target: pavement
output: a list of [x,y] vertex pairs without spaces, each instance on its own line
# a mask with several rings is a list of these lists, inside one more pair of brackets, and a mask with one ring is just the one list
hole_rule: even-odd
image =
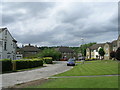
[[2,88],[7,88],[13,86],[17,84],[19,84],[27,82],[36,80],[40,79],[45,78],[45,79],[50,77],[50,76],[64,72],[71,69],[72,68],[74,67],[70,66],[65,65],[68,63],[65,61],[55,61],[56,64],[47,64],[43,66],[47,66],[45,67],[44,67],[37,69],[25,71],[20,72],[8,73],[0,75],[0,78],[2,75],[2,82],[0,82],[0,85],[2,85]]
[[49,78],[72,78],[85,77],[105,77],[116,76],[120,76],[120,75],[116,74],[117,75],[98,75],[86,76],[64,76],[55,77],[53,76]]

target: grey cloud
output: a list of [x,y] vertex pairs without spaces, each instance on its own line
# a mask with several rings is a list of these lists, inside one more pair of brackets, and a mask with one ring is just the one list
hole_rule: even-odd
[[[2,18],[3,22],[2,20],[3,26],[5,23],[5,25],[10,23],[14,23],[20,20],[24,20],[28,18],[34,17],[45,18],[46,15],[42,15],[44,11],[45,12],[46,10],[46,13],[48,8],[53,8],[55,4],[56,3],[49,2],[51,3],[47,3],[39,2],[40,3],[32,2],[33,3],[29,2],[25,2],[17,3],[11,2],[13,3],[10,2],[8,3],[3,3],[3,10],[2,8],[3,12],[2,15],[3,17]],[[26,10],[26,14],[24,14],[20,12],[17,11],[20,9]],[[7,16],[6,13],[6,12],[8,12]],[[14,13],[9,13],[9,12],[13,12]]]
[[[17,39],[18,42],[26,44],[27,43],[34,43],[32,44],[38,43],[40,46],[42,42],[43,43],[49,43],[49,45],[62,45],[73,46],[77,46],[81,44],[81,38],[86,38],[85,43],[90,42],[97,41],[95,42],[100,42],[109,40],[116,37],[115,36],[111,34],[114,33],[114,35],[117,31],[117,19],[116,10],[114,13],[114,10],[110,12],[109,10],[113,9],[115,7],[111,6],[104,6],[108,3],[101,5],[103,4],[92,4],[94,5],[87,3],[74,3],[70,6],[64,9],[60,9],[57,11],[55,11],[55,15],[52,18],[48,17],[57,7],[55,3],[47,3],[44,2],[40,3],[6,3],[3,10],[5,10],[5,13],[3,13],[3,23],[9,27],[12,27],[13,36]],[[43,23],[45,26],[49,24],[49,22],[52,23],[51,27],[40,30],[38,30],[42,28],[39,26],[39,22],[41,26],[41,20],[46,21],[43,19],[46,19],[51,20],[51,21]],[[8,15],[6,14],[7,9],[9,11],[17,11],[18,9],[22,9],[26,10],[27,14],[23,14],[18,12]],[[108,12],[112,14],[109,18],[105,17],[101,19],[102,14],[100,15],[99,14],[99,13],[103,13],[105,15],[110,15],[106,12]],[[22,33],[24,34],[15,33],[14,30],[22,31],[25,32],[21,29],[23,29],[28,32]],[[19,20],[24,23],[21,24],[23,28],[20,28],[20,26],[16,26]],[[31,34],[34,28],[35,27],[36,27],[35,30],[36,34]],[[29,21],[29,23],[24,22],[26,21]],[[29,28],[25,26],[29,26],[31,28]],[[53,24],[57,24],[56,26]],[[52,22],[57,21],[54,23]],[[105,10],[102,9],[106,8],[105,9]],[[8,25],[11,24],[10,26]]]

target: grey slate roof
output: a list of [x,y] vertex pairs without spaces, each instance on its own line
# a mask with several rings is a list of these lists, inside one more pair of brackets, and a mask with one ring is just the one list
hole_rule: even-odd
[[26,46],[20,49],[23,51],[25,51],[36,52],[40,51],[37,47],[31,46]]
[[58,47],[60,48],[56,49],[62,53],[73,53],[74,51],[68,47]]
[[97,48],[102,47],[103,48],[105,44],[106,43],[103,43],[99,44],[95,44],[90,47],[89,48],[89,49],[94,50],[99,49]]

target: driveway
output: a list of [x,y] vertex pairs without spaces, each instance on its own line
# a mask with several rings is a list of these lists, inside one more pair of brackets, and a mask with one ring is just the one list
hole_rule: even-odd
[[[64,72],[71,69],[72,67],[67,66],[66,63],[68,62],[64,61],[56,61],[55,60],[56,64],[47,64],[43,66],[47,66],[45,67],[44,67],[37,69],[26,71],[19,72],[13,73],[2,74],[2,87],[6,88],[10,86],[14,86],[13,85],[27,82],[39,79],[46,78],[47,78],[53,75]],[[1,82],[0,84],[1,86]]]

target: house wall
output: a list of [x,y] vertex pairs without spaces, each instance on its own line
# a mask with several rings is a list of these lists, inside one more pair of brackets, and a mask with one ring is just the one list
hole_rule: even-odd
[[86,58],[89,59],[91,58],[90,49],[88,47],[86,50]]
[[97,58],[99,57],[96,57],[100,55],[99,54],[97,50],[94,50],[94,58],[98,59]]
[[107,60],[111,59],[110,54],[112,50],[112,47],[108,44],[106,43],[104,46],[105,56],[104,54],[104,59]]
[[2,36],[2,32],[0,32],[0,59],[2,59],[2,55],[3,43]]
[[[12,59],[12,60],[16,59],[16,46],[17,46],[15,42],[13,42],[13,38],[7,29],[5,30],[3,32],[2,31],[0,35],[1,39],[2,43],[3,42],[1,47],[0,48],[1,55],[1,59]],[[6,42],[6,46],[5,44]],[[2,37],[1,38],[1,36],[2,36]],[[6,48],[5,49],[5,47],[6,47]]]
[[120,34],[117,41],[117,48],[120,47]]
[[62,53],[62,58],[66,58],[64,57],[69,58],[74,57],[74,53]]

